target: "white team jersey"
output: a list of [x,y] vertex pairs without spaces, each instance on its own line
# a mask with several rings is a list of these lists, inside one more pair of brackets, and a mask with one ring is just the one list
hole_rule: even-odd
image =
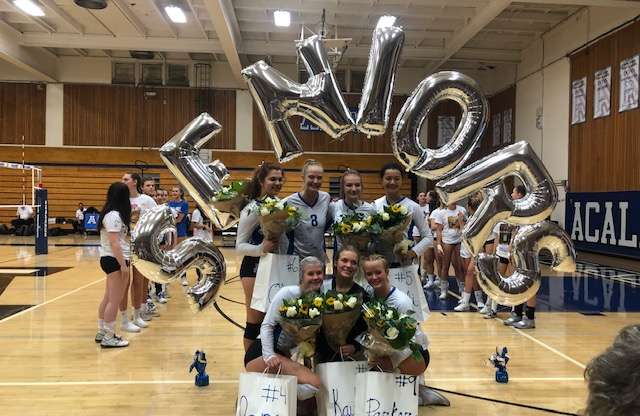
[[509,224],[505,222],[498,222],[494,228],[493,231],[497,238],[497,241],[495,241],[496,247],[496,254],[501,257],[506,258],[510,258],[510,247],[512,239],[517,231],[518,227],[514,225]]
[[130,242],[127,233],[127,229],[122,220],[119,211],[109,211],[102,220],[102,227],[100,230],[100,244],[99,252],[101,257],[110,256],[115,257],[113,252],[108,234],[111,232],[115,232],[119,233],[119,242],[120,248],[125,259],[130,259]]
[[[428,227],[426,224],[424,214],[421,207],[414,201],[408,198],[404,197],[395,203],[406,207],[409,215],[413,223],[418,229],[421,235],[428,235],[429,233]],[[416,244],[412,249],[418,256],[422,255],[425,250],[433,243],[430,240],[425,238]],[[377,211],[383,211],[384,207],[389,206],[386,196],[384,196],[377,199],[375,203]],[[395,263],[399,262],[395,255],[391,256],[387,253],[379,253],[387,256],[390,263]],[[407,228],[407,236],[408,234],[408,228],[410,224]]]
[[[213,233],[211,228],[207,230],[201,228],[197,228],[193,227],[193,236],[203,239],[205,241],[213,241]],[[205,222],[199,208],[196,208],[193,212],[191,219],[191,224],[197,224],[204,225]]]
[[458,223],[458,214],[461,213],[466,217],[466,210],[462,207],[457,205],[452,211],[445,207],[436,218],[436,223],[443,225],[442,236],[442,242],[446,244],[459,244],[462,238],[462,231]]
[[[132,212],[132,223],[130,224],[131,234],[131,238],[135,241],[135,236],[134,231],[137,220],[148,210],[157,206],[157,205],[153,198],[145,194],[140,194],[136,197],[130,197],[131,208]],[[138,211],[138,213],[135,212]]]
[[285,199],[287,203],[299,209],[302,215],[300,221],[294,230],[288,234],[289,240],[289,246],[288,253],[298,255],[301,259],[308,256],[314,256],[324,262],[326,261],[324,234],[329,220],[330,222],[329,213],[330,195],[324,191],[319,191],[318,197],[315,203],[310,206],[303,200],[300,193],[295,193]]
[[420,232],[418,228],[414,225],[412,232],[412,237],[427,238],[432,239],[433,237],[431,230],[427,221],[429,217],[430,213],[430,208],[428,204],[424,205],[426,206],[419,206],[422,211],[424,215],[425,222],[427,226],[429,232],[427,235],[423,236]]
[[358,201],[357,205],[348,205],[343,199],[339,199],[341,200],[331,202],[329,210],[329,216],[333,223],[338,223],[343,215],[350,215],[354,213],[368,214],[372,214],[376,212],[376,208],[374,204],[362,201]]

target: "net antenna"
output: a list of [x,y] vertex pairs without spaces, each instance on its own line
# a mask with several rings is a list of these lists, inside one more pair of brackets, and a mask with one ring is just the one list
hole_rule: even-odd
[[[313,35],[319,35],[327,53],[332,69],[336,69],[349,46],[352,41],[352,38],[339,38],[337,25],[334,24],[333,37],[328,37],[328,32],[326,26],[326,11],[323,9],[320,23],[318,24],[319,30],[315,31],[301,24],[300,39],[295,41],[296,46],[307,37]],[[297,55],[296,60],[298,71],[301,70],[300,66],[301,64],[299,55]]]

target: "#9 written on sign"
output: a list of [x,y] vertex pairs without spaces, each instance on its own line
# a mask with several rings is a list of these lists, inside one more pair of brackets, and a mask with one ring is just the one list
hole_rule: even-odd
[[[411,410],[407,410],[402,407],[404,403],[400,403],[395,400],[386,400],[381,397],[370,397],[366,399],[364,409],[365,411],[364,416],[417,416],[417,413]],[[396,387],[401,390],[411,390],[411,394],[415,397],[418,393],[418,388],[417,377],[400,374],[397,374],[395,378]]]
[[242,395],[238,403],[239,415],[242,416],[278,416],[277,411],[273,414],[268,411],[261,411],[258,413],[253,413],[253,411],[249,411],[249,404],[251,403],[252,407],[257,407],[264,408],[273,407],[278,402],[282,401],[283,406],[287,404],[288,396],[286,391],[281,384],[273,385],[269,383],[259,389],[259,395],[252,397],[247,397],[246,395]]

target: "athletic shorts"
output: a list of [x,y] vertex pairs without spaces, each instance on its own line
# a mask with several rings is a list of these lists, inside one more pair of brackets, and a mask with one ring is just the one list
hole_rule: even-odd
[[245,256],[242,261],[240,269],[240,278],[256,278],[257,270],[260,259],[260,257]]
[[[244,360],[245,368],[248,363],[257,358],[262,357],[262,343],[261,339],[255,339],[248,349],[245,354]],[[288,355],[277,349],[277,341],[282,330],[279,324],[274,329],[273,333],[274,337],[274,349],[275,353],[280,355],[289,356]]]
[[[113,273],[121,269],[120,265],[115,257],[111,256],[104,256],[100,258],[100,265],[103,271],[107,274]],[[127,267],[130,263],[129,260],[126,260]]]

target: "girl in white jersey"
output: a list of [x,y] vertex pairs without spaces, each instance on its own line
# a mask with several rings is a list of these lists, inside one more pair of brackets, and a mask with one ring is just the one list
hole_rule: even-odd
[[[404,171],[398,163],[394,162],[390,162],[382,167],[380,171],[380,177],[385,195],[377,199],[375,203],[377,211],[381,211],[387,206],[398,204],[406,207],[413,224],[417,227],[421,235],[428,235],[430,232],[426,224],[423,211],[417,203],[401,194],[401,188],[404,175]],[[432,245],[432,241],[428,239],[423,239],[401,257],[395,253],[380,253],[389,259],[389,263],[394,267],[398,266],[402,263],[409,263],[413,261],[423,254],[428,246]],[[408,238],[408,233],[411,223],[407,228],[406,233]]]
[[421,280],[424,287],[425,288],[431,287],[435,279],[434,268],[434,255],[433,234],[429,222],[430,211],[431,211],[430,205],[432,202],[432,191],[428,192],[421,192],[418,194],[417,201],[421,208],[428,231],[428,235],[421,235],[418,227],[414,225],[412,234],[413,238],[416,243],[423,239],[427,239],[430,241],[430,245],[426,249],[421,257]]
[[442,261],[442,255],[440,251],[434,249],[437,244],[437,229],[438,225],[435,219],[442,213],[444,206],[440,201],[438,195],[433,191],[429,191],[435,193],[435,201],[434,208],[430,212],[427,224],[430,228],[433,236],[434,256],[436,265],[435,270],[435,279],[432,281],[428,281],[424,287],[426,289],[440,289],[440,278],[439,278]]
[[[428,350],[428,339],[418,323],[414,340],[420,347],[421,356],[417,359],[412,356],[412,352],[408,347],[403,350],[399,350],[386,357],[377,357],[375,362],[383,371],[392,372],[396,370],[403,374],[421,376],[421,381],[419,396],[419,402],[421,406],[436,404],[449,406],[449,401],[441,395],[423,385],[422,375],[430,363],[430,356]],[[375,254],[364,259],[363,267],[367,281],[374,291],[373,297],[383,301],[388,305],[396,309],[402,314],[406,314],[413,310],[413,303],[410,297],[402,291],[391,285],[388,275],[389,271],[389,264],[383,256]]]
[[[471,294],[473,289],[478,309],[482,310],[484,307],[483,293],[479,286],[477,279],[475,278],[476,270],[474,261],[472,257],[472,253],[467,248],[463,242],[460,249],[460,254],[462,261],[465,274],[465,278],[461,301],[453,310],[459,312],[469,311]],[[467,207],[471,216],[477,210],[483,199],[482,193],[478,192],[468,199]],[[493,238],[491,235],[485,243],[484,249],[492,245]]]
[[[330,203],[329,212],[329,217],[332,223],[336,223],[340,222],[342,217],[346,215],[352,215],[356,213],[366,215],[376,213],[375,205],[365,202],[360,199],[362,190],[362,178],[358,171],[351,169],[347,169],[343,174],[340,180],[340,199]],[[341,249],[341,244],[339,238],[334,238],[334,266],[336,255]]]
[[[140,328],[144,328],[148,327],[147,321],[151,320],[151,315],[143,312],[141,306],[146,302],[148,282],[140,272],[134,266],[132,269],[133,278],[131,282],[131,301],[133,309],[133,320],[130,321],[127,314],[127,303],[128,299],[126,291],[120,304],[121,320],[121,329],[128,332],[140,332]],[[122,182],[128,186],[130,193],[131,213],[131,222],[130,227],[132,231],[140,216],[146,211],[156,206],[155,201],[147,195],[141,193],[142,179],[137,173],[126,173],[122,178]],[[135,234],[131,237],[135,240]]]
[[303,190],[287,197],[287,203],[297,208],[302,212],[302,216],[296,228],[288,233],[289,243],[288,254],[297,254],[301,259],[310,256],[316,257],[326,262],[324,234],[328,224],[330,197],[328,193],[320,190],[323,182],[323,166],[315,160],[307,160],[302,168]]
[[437,251],[441,253],[442,257],[440,273],[440,285],[441,293],[439,298],[444,300],[447,296],[449,269],[453,266],[456,277],[460,283],[464,278],[460,256],[460,245],[462,238],[462,230],[464,223],[464,218],[466,214],[466,210],[454,202],[443,208],[435,219],[437,226]]
[[245,367],[247,371],[260,373],[267,371],[274,373],[280,372],[283,374],[296,376],[298,384],[298,400],[305,400],[313,397],[319,389],[321,384],[319,376],[308,368],[290,359],[292,349],[296,344],[294,339],[280,327],[280,323],[282,319],[279,310],[284,300],[299,297],[304,294],[320,291],[324,278],[324,265],[322,261],[314,257],[308,257],[300,260],[300,280],[298,285],[281,287],[272,300],[261,327],[259,340],[254,341],[245,355]]
[[281,190],[284,182],[283,170],[280,164],[264,162],[255,169],[247,190],[250,201],[241,213],[237,231],[236,246],[237,253],[243,256],[240,268],[240,277],[245,297],[246,313],[246,321],[243,341],[245,352],[258,337],[260,333],[260,326],[264,317],[264,312],[255,310],[250,307],[254,288],[257,270],[261,255],[268,253],[286,253],[287,241],[286,235],[282,235],[279,241],[265,240],[260,227],[256,206],[259,206],[266,197],[276,198]]
[[115,322],[119,304],[126,290],[126,283],[129,279],[130,242],[128,233],[131,214],[131,206],[129,200],[129,188],[121,182],[115,182],[109,187],[105,204],[102,210],[98,226],[100,233],[100,266],[107,276],[104,296],[99,306],[98,313],[98,331],[95,337],[95,342],[106,348],[123,347],[128,346],[128,341],[122,339],[115,334]]

